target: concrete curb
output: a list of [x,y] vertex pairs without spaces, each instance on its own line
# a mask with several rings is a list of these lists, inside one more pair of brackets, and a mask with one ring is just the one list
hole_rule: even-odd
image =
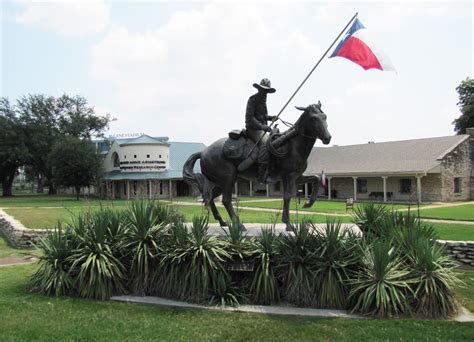
[[357,319],[367,319],[366,317],[350,314],[343,310],[318,309],[306,308],[301,308],[286,306],[274,306],[252,305],[243,305],[236,307],[231,307],[207,306],[194,304],[157,297],[151,296],[132,296],[126,295],[122,296],[112,296],[110,300],[138,304],[145,304],[169,307],[195,309],[210,310],[232,312],[254,313],[278,315],[303,316],[334,318]]

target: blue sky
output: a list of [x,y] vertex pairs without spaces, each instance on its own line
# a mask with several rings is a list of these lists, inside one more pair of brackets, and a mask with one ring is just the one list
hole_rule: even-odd
[[0,94],[14,100],[25,94],[38,93],[58,96],[64,93],[84,95],[99,114],[110,113],[116,120],[110,126],[110,134],[141,132],[158,136],[166,135],[176,141],[198,141],[208,144],[234,129],[243,127],[246,100],[253,92],[252,84],[264,77],[270,78],[277,92],[268,97],[269,114],[276,114],[355,11],[373,38],[391,59],[398,72],[365,71],[358,66],[342,58],[325,59],[282,115],[286,121],[295,121],[299,113],[292,106],[322,102],[333,138],[332,143],[339,145],[449,135],[454,134],[451,123],[458,115],[456,86],[467,77],[473,77],[473,10],[471,1],[427,1],[263,2],[221,1],[213,2],[113,1],[71,1],[54,2],[4,1],[1,5],[1,71]]

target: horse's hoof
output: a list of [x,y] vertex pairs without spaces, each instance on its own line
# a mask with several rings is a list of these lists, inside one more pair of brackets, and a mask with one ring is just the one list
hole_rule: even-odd
[[242,223],[240,226],[240,231],[244,232],[248,230],[246,228]]
[[222,227],[226,227],[229,225],[225,222],[220,222],[220,226]]
[[304,208],[311,208],[313,203],[308,202],[304,204],[303,207]]
[[289,232],[293,231],[291,225],[290,224],[286,224],[286,231]]

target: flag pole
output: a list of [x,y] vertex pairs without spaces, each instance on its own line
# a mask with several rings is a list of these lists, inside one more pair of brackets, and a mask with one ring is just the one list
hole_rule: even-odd
[[[331,49],[334,45],[339,39],[349,26],[358,15],[357,11],[341,31],[339,34],[324,53],[307,75],[295,91],[279,112],[277,116],[271,121],[270,128],[274,123],[279,117],[291,101],[301,88],[321,62]],[[260,142],[266,134],[268,132],[264,132],[256,143],[248,153],[247,158],[251,154],[254,149]]]

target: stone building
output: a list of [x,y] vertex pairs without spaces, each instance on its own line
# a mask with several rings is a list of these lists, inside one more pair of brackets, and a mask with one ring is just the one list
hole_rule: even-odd
[[[142,135],[127,139],[115,139],[110,145],[103,141],[96,141],[96,146],[104,154],[104,168],[103,183],[97,191],[101,198],[117,199],[149,198],[153,199],[183,197],[200,195],[198,189],[190,186],[183,181],[182,172],[183,165],[189,156],[204,149],[205,145],[201,143],[175,142],[170,142],[167,137],[153,137]],[[199,171],[198,164],[195,171]]]
[[336,146],[327,148],[319,147],[314,148],[310,156],[305,174],[321,174],[323,170],[327,180],[327,188],[320,193],[330,199],[341,199],[352,198],[356,200],[402,201],[423,202],[473,200],[474,196],[474,128],[469,128],[468,134],[451,136],[389,142],[373,143],[345,146]]

